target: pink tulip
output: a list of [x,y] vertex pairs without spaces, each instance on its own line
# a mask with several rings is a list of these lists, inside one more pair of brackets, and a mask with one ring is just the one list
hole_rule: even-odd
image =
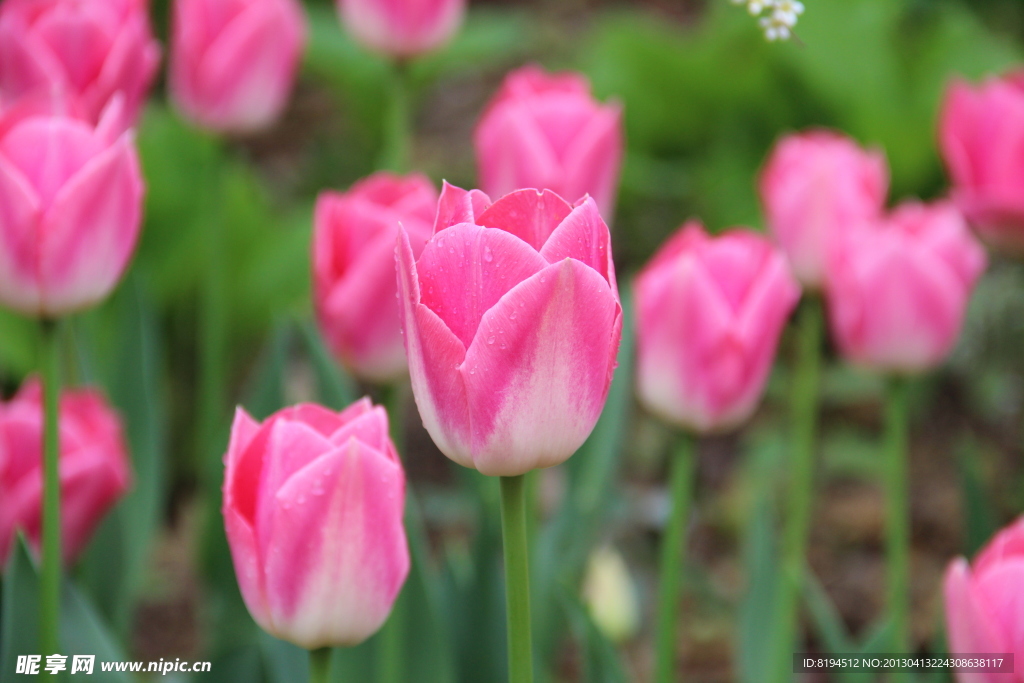
[[[131,486],[131,468],[124,442],[120,420],[98,392],[91,390],[65,390],[60,397],[60,445],[59,464],[61,499],[61,526],[62,552],[65,563],[70,564],[86,546],[93,532],[105,514]],[[42,390],[38,381],[33,379],[26,382],[15,398],[5,404],[0,403],[0,568],[5,563],[18,529],[23,530],[33,547],[37,549],[40,541],[43,487],[42,454],[43,424]]]
[[462,23],[465,11],[466,0],[337,0],[338,8],[343,22],[356,40],[373,51],[397,58],[407,58],[431,51],[447,43],[454,35]]
[[762,236],[745,229],[731,230],[718,237],[709,237],[698,222],[686,224],[663,246],[636,279],[638,369],[637,381],[638,395],[647,408],[672,424],[701,433],[728,429],[746,420],[754,411],[763,392],[784,324],[799,298],[801,290],[789,270],[784,255]]
[[308,649],[358,644],[377,631],[386,619],[408,573],[410,561],[403,522],[406,477],[389,436],[386,411],[365,398],[338,413],[310,403],[285,409],[258,424],[241,407],[237,410],[226,457],[226,473],[223,488],[223,514],[238,581],[246,604],[255,621],[270,634]]
[[960,80],[954,81],[948,89],[942,110],[939,135],[942,153],[953,181],[953,198],[984,239],[995,246],[1020,254],[1024,252],[1024,156],[1021,152],[1024,147],[1024,71],[1018,71],[999,79],[993,78],[975,88]]
[[430,236],[437,207],[437,191],[427,178],[418,174],[403,177],[381,172],[357,183],[347,193],[323,192],[318,199],[314,218],[313,257],[315,303],[320,327],[332,350],[353,373],[367,380],[384,383],[403,376],[407,366],[400,326],[394,251],[400,225],[408,232],[415,256],[419,255]]
[[944,585],[947,634],[950,654],[1014,653],[1014,673],[957,673],[958,683],[1024,683],[1024,558],[1024,516],[1014,524],[1001,531],[977,557],[972,568],[963,557],[954,560],[946,571]]
[[305,20],[301,4],[296,0],[174,0],[169,81],[172,98],[182,113],[198,125],[219,132],[247,133],[270,127],[281,113],[291,92],[305,41]]
[[563,462],[583,443],[601,413],[612,377],[621,329],[621,311],[611,255],[610,235],[593,199],[585,198],[573,207],[551,191],[520,190],[491,203],[484,193],[467,192],[446,184],[442,192],[434,234],[416,261],[409,235],[404,230],[398,248],[399,288],[412,387],[424,425],[441,451],[454,461],[488,475],[512,476]]
[[850,138],[828,131],[816,130],[783,138],[775,147],[761,175],[759,189],[769,229],[784,251],[798,280],[807,287],[817,289],[823,285],[830,241],[859,223],[879,217],[884,209],[888,184],[888,172],[883,154],[878,151],[864,151]]
[[5,0],[0,6],[0,91],[8,98],[57,91],[76,102],[90,123],[96,123],[112,98],[119,92],[124,99],[125,121],[130,125],[135,119],[159,64],[161,50],[151,34],[146,0]]
[[583,76],[575,73],[547,74],[537,66],[528,66],[508,74],[500,90],[488,106],[475,131],[474,140],[481,187],[492,196],[501,196],[520,188],[547,188],[572,201],[588,194],[595,200],[602,214],[609,217],[613,215],[623,149],[622,110],[618,103],[603,105],[592,97],[589,84]]
[[900,206],[888,218],[867,223],[845,235],[834,244],[826,292],[832,331],[841,351],[855,363],[890,372],[918,372],[937,365],[950,353],[959,335],[966,307],[974,284],[986,266],[985,252],[968,230],[962,215],[948,201],[927,205],[909,201]]
[[60,115],[33,115],[20,110],[0,120],[0,303],[28,314],[53,317],[93,305],[108,295],[121,277],[134,250],[140,228],[143,182],[131,132],[117,134],[122,127],[120,107],[116,98],[95,128],[83,121]]

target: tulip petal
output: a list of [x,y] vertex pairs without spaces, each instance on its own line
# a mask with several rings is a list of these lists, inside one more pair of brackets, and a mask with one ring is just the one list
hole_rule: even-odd
[[119,141],[85,165],[80,172],[62,187],[44,218],[42,257],[40,271],[43,293],[44,311],[64,313],[90,305],[106,296],[121,277],[134,250],[140,228],[143,189],[138,161],[129,138],[124,135]]
[[526,187],[560,191],[564,170],[539,124],[533,117],[527,105],[523,103],[512,102],[495,108],[478,125],[474,137],[481,185],[489,195],[500,197]]
[[16,22],[0,22],[0,91],[13,99],[21,97],[52,84],[64,84],[63,68],[46,46],[41,44],[38,39],[24,26]]
[[38,275],[39,253],[38,216],[40,203],[25,178],[0,155],[0,294],[0,298],[5,305],[27,313],[38,313],[40,305],[40,295]]
[[[974,584],[976,590],[985,600],[988,607],[987,612],[1007,640],[1006,645],[1015,654],[1015,664],[1018,671],[1020,667],[1016,662],[1024,661],[1024,556],[1006,559],[982,572],[975,570],[974,575],[975,579]],[[995,652],[995,650],[984,650],[984,652]]]
[[456,371],[465,359],[466,350],[462,343],[434,312],[419,302],[420,290],[416,265],[408,237],[403,229],[397,248],[399,291],[409,370],[416,403],[424,426],[440,450],[457,463],[471,468],[469,408],[464,384],[461,377]]
[[273,624],[287,633],[288,640],[306,648],[356,645],[384,622],[409,570],[409,557],[403,522],[404,500],[404,477],[400,464],[352,437],[342,446],[319,457],[294,474],[274,496],[274,514],[264,550],[267,592]]
[[[996,627],[985,600],[978,592],[973,582],[970,569],[965,559],[959,558],[950,565],[946,573],[943,586],[944,590],[947,632],[950,654],[962,654],[1001,653],[1007,652],[1007,644]],[[1012,678],[989,673],[959,672],[957,676],[959,683],[996,683]]]
[[381,406],[377,406],[348,422],[330,435],[329,440],[335,446],[341,446],[353,437],[390,457],[397,457],[390,445],[389,426],[387,411]]
[[477,223],[483,226],[500,229],[518,237],[536,250],[540,251],[554,231],[573,212],[573,207],[562,198],[550,190],[532,189],[522,189],[513,192],[501,198],[493,204],[477,218]]
[[225,529],[239,587],[246,606],[256,622],[265,630],[271,633],[278,632],[272,621],[266,597],[262,564],[251,519],[247,518],[235,508],[225,505],[222,512],[225,520]]
[[460,372],[467,386],[473,432],[473,465],[485,475],[514,475],[562,462],[580,446],[592,429],[603,408],[614,367],[622,309],[607,282],[595,270],[575,260],[567,259],[552,265],[515,287],[485,314]]
[[467,347],[472,342],[481,318],[505,293],[530,276],[542,270],[548,263],[534,249],[517,237],[502,230],[485,228],[476,225],[460,224],[438,233],[425,247],[417,264],[420,280],[420,302],[438,315],[448,328]]
[[602,218],[595,201],[588,197],[567,216],[548,238],[540,252],[549,263],[556,263],[565,258],[572,258],[588,265],[604,277],[613,290],[617,292],[611,249],[611,239],[608,227]]
[[468,191],[443,181],[442,189],[438,204],[433,230],[435,234],[439,231],[459,223],[475,223],[476,216],[482,214],[492,203],[487,195],[476,189]]
[[597,201],[602,215],[609,220],[613,218],[623,146],[622,133],[622,107],[617,103],[600,108],[573,140],[565,155],[566,183],[564,190],[571,201],[590,193]]

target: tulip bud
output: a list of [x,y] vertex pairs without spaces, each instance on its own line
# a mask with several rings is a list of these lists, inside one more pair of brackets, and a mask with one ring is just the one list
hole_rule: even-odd
[[1015,654],[1014,673],[1000,674],[956,673],[959,683],[974,683],[991,681],[1024,682],[1024,670],[1019,662],[1024,658],[1024,546],[1024,516],[999,533],[977,557],[972,568],[963,557],[954,560],[947,570],[944,582],[944,591],[947,634],[950,654],[967,655],[990,653],[1011,653]]
[[1024,253],[1024,157],[1018,152],[1024,145],[1024,70],[999,78],[993,78],[975,88],[960,80],[953,81],[947,92],[940,117],[940,147],[954,185],[952,193],[954,201],[986,242],[1019,255]]
[[583,583],[583,596],[593,621],[603,634],[614,643],[623,642],[635,635],[639,626],[639,609],[635,586],[626,563],[621,554],[611,547],[602,547],[595,551],[590,557]]
[[198,125],[219,132],[247,133],[269,127],[278,118],[291,92],[305,40],[305,20],[302,8],[297,0],[175,0],[171,41],[170,90],[173,100],[182,113]]
[[0,303],[30,315],[54,317],[91,306],[107,296],[123,274],[135,247],[141,224],[143,182],[131,132],[117,133],[124,126],[116,98],[95,128],[83,121],[62,115],[27,115],[14,111],[7,123],[0,116]]
[[403,177],[385,173],[377,173],[357,183],[347,193],[323,192],[318,199],[315,212],[313,245],[314,295],[319,325],[332,351],[358,377],[380,383],[389,382],[405,374],[407,365],[400,329],[394,250],[400,225],[407,231],[415,256],[419,255],[430,236],[437,207],[437,191],[427,178],[419,174]]
[[397,58],[407,58],[431,51],[447,43],[454,36],[463,20],[467,0],[336,0],[342,21],[355,39],[370,50]]
[[490,102],[475,131],[474,140],[481,188],[491,196],[501,196],[521,188],[547,188],[572,202],[588,194],[595,200],[602,216],[611,217],[614,211],[623,148],[622,111],[618,103],[602,104],[591,96],[589,82],[577,73],[547,74],[537,66],[528,66],[508,74],[498,94]]
[[857,224],[880,216],[884,208],[888,184],[888,172],[884,157],[880,151],[865,151],[849,138],[829,131],[812,131],[783,138],[775,147],[760,178],[760,193],[770,231],[785,253],[795,276],[806,287],[816,289],[823,285],[830,242]]
[[[59,444],[59,474],[61,497],[61,526],[62,554],[65,564],[70,564],[86,546],[93,532],[106,513],[131,486],[131,470],[119,418],[98,392],[91,390],[65,390],[60,397]],[[43,469],[42,446],[44,421],[41,385],[33,379],[26,382],[14,399],[0,406],[0,568],[4,565],[18,529],[24,530],[32,546],[38,551],[42,524]]]
[[412,388],[424,425],[441,451],[454,461],[488,475],[512,476],[563,462],[584,442],[602,411],[614,369],[622,322],[608,230],[593,200],[585,197],[574,207],[550,191],[519,190],[491,204],[483,193],[469,193],[446,184],[442,192],[434,234],[416,260],[409,235],[403,231],[398,247],[399,288]]
[[241,407],[237,410],[225,459],[226,473],[223,488],[223,509],[226,531],[242,596],[253,618],[268,633],[308,649],[358,644],[377,631],[386,619],[409,571],[409,557],[403,521],[406,478],[389,434],[387,412],[364,398],[339,413],[309,403],[287,408],[258,424]]
[[835,241],[826,291],[831,329],[841,351],[853,362],[887,372],[919,372],[939,364],[950,353],[960,333],[969,296],[986,263],[985,251],[970,233],[960,212],[948,201],[929,205],[909,201],[900,206],[887,218],[862,225]]
[[750,230],[736,229],[711,238],[696,221],[683,227],[663,246],[636,279],[635,293],[637,305],[637,390],[641,401],[649,410],[670,423],[700,433],[726,430],[744,421],[753,413],[762,395],[784,324],[799,299],[800,290],[783,256],[768,240]]
[[73,100],[90,123],[96,123],[114,96],[119,93],[124,99],[124,116],[128,126],[134,121],[159,65],[160,49],[151,32],[146,0],[5,0],[0,6],[0,92],[11,98],[57,92]]

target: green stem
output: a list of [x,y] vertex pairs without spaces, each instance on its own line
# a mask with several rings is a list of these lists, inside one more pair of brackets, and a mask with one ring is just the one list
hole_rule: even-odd
[[57,653],[59,649],[59,604],[62,558],[59,465],[59,406],[60,384],[59,346],[56,321],[44,320],[42,324],[43,349],[42,360],[44,411],[43,457],[44,461],[44,490],[42,532],[42,563],[40,581],[40,643],[43,656]]
[[412,139],[412,111],[410,99],[409,74],[408,63],[398,59],[393,64],[388,85],[388,94],[382,155],[380,163],[381,168],[398,173],[403,173],[409,170]]
[[775,680],[786,681],[792,677],[792,655],[798,648],[799,602],[806,565],[806,553],[813,499],[814,459],[817,434],[819,383],[823,329],[821,302],[816,298],[808,298],[801,305],[798,323],[798,354],[791,394],[791,415],[792,423],[790,477],[787,494],[788,510],[784,532],[780,602],[780,621],[776,646],[777,667]]
[[501,477],[501,510],[506,580],[506,597],[508,637],[509,683],[533,683],[532,644],[530,610],[529,567],[526,516],[525,474],[508,477]]
[[666,534],[662,543],[656,641],[656,669],[655,682],[660,683],[671,683],[676,680],[675,669],[678,604],[685,549],[686,529],[692,498],[695,459],[692,440],[688,435],[681,434],[672,460],[670,485],[671,507]]
[[331,647],[325,647],[309,651],[309,679],[310,683],[328,683],[330,680],[330,674],[332,651]]
[[885,538],[887,569],[887,605],[893,633],[893,653],[907,653],[909,645],[909,592],[909,557],[910,543],[907,464],[907,380],[900,377],[891,377],[887,385],[886,396],[883,476],[886,499],[886,517]]
[[[403,589],[396,598],[388,619],[380,631],[376,655],[377,667],[377,682],[382,683],[403,683],[405,679],[405,649],[407,622],[407,592]],[[397,451],[401,456],[404,444],[404,415],[405,397],[402,384],[395,384],[381,388],[381,396],[389,418],[390,435]],[[411,500],[406,499],[407,515]],[[413,561],[420,559],[414,557]]]

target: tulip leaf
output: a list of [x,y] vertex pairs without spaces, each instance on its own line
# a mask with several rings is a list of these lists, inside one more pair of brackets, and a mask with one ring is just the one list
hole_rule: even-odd
[[357,390],[351,377],[344,373],[328,351],[313,321],[306,321],[301,324],[302,338],[306,346],[309,360],[312,365],[316,380],[319,399],[322,404],[336,410],[341,410],[357,399]]
[[982,471],[986,453],[977,438],[972,435],[963,436],[957,448],[958,454],[960,481],[964,505],[966,537],[965,541],[964,554],[970,557],[976,553],[987,543],[998,528],[996,511],[993,506],[993,498],[990,487],[984,479]]
[[40,348],[38,338],[38,328],[34,321],[0,308],[0,381],[15,381],[37,368],[36,349]]
[[[166,413],[164,377],[161,365],[162,351],[152,304],[139,277],[131,275],[109,304],[90,318],[92,334],[76,336],[77,347],[84,364],[98,370],[108,398],[120,413],[133,466],[133,487],[102,523],[91,542],[81,567],[82,582],[123,638],[129,631],[132,602],[140,588],[148,554],[160,523],[164,500],[166,472]],[[97,327],[113,328],[112,338],[105,348],[97,349]],[[96,369],[97,359],[107,359],[106,364]]]
[[563,587],[559,594],[560,601],[574,638],[579,646],[582,660],[582,674],[581,679],[590,683],[624,683],[628,680],[618,651],[596,625],[585,607],[574,594]]
[[[0,683],[22,680],[15,672],[18,655],[42,655],[53,654],[40,652],[38,636],[39,581],[37,568],[23,536],[20,533],[8,560],[4,576],[3,610],[0,614]],[[93,606],[68,580],[62,583],[60,613],[60,654],[68,656],[66,663],[69,671],[73,655],[95,655],[94,671],[91,680],[109,683],[129,683],[135,679],[128,674],[121,672],[102,672],[101,662],[125,661],[125,657]]]
[[804,601],[817,632],[823,642],[828,653],[833,654],[841,654],[852,653],[855,649],[839,613],[834,604],[821,584],[811,571],[807,571],[804,578],[803,591]]
[[295,681],[306,681],[309,676],[309,655],[307,651],[293,644],[278,639],[261,630],[258,638],[265,676],[266,683],[291,683]]

